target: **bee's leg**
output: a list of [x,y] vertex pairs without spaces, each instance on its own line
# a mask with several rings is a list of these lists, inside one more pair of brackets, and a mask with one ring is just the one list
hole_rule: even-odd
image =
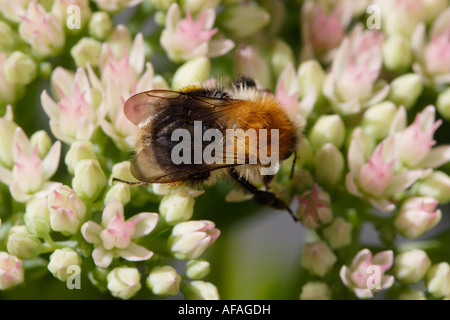
[[293,175],[294,177],[295,166],[297,158],[297,152],[294,151],[294,156],[293,163],[291,169],[290,178],[292,181]]
[[283,201],[277,198],[276,195],[270,192],[266,191],[259,190],[252,184],[249,181],[242,177],[241,177],[233,168],[229,170],[230,175],[243,187],[247,190],[254,195],[255,201],[262,205],[268,205],[276,209],[288,211],[296,223],[298,220],[295,215],[288,205]]
[[267,189],[268,188],[269,188],[270,183],[274,180],[275,176],[276,175],[264,175],[263,178],[263,182]]
[[149,183],[142,181],[133,182],[127,181],[125,181],[117,178],[113,178],[112,180],[113,184],[115,182],[119,182],[124,183],[130,185],[144,185]]

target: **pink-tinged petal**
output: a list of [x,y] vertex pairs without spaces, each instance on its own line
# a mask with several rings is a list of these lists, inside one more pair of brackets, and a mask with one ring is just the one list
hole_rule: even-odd
[[32,195],[26,194],[21,188],[17,182],[18,181],[14,181],[10,184],[9,189],[11,194],[14,199],[18,202],[25,202],[29,201],[32,197]]
[[[51,78],[51,91],[56,100],[61,100],[60,90],[66,97],[71,95],[74,82],[74,78],[75,76],[73,72],[69,70],[65,69],[61,67],[57,67],[52,73]],[[56,89],[59,88],[59,90]]]
[[346,176],[345,180],[346,184],[347,191],[351,194],[355,196],[363,198],[364,196],[358,189],[355,183],[355,178],[353,173],[351,172],[349,172]]
[[382,272],[383,272],[392,267],[393,263],[393,251],[391,250],[387,250],[378,253],[373,256],[372,263],[376,265],[379,265]]
[[76,140],[79,141],[85,141],[90,140],[91,137],[94,131],[96,126],[90,121],[84,117],[82,116],[79,118],[78,129],[76,133]]
[[422,170],[409,170],[397,174],[395,175],[394,176],[390,184],[386,189],[384,193],[384,194],[388,195],[392,195],[398,192],[400,192],[406,189],[412,185],[416,180],[420,178],[422,174]]
[[391,162],[396,160],[397,154],[396,155],[397,149],[396,151],[395,137],[393,136],[389,136],[386,138],[379,144],[374,153],[375,154],[379,148],[382,148],[382,158],[385,163]]
[[10,185],[13,181],[14,180],[13,177],[12,172],[9,170],[0,165],[0,181],[6,185]]
[[371,259],[372,255],[371,251],[369,249],[365,248],[361,250],[360,250],[353,259],[351,265],[351,269],[355,269],[363,262]]
[[54,119],[58,119],[59,117],[59,108],[56,103],[48,94],[46,90],[45,90],[41,93],[40,100],[41,98],[41,103],[45,112],[49,118]]
[[117,214],[122,218],[122,221],[124,219],[124,215],[123,206],[119,201],[114,198],[107,203],[107,204],[103,212],[102,217],[102,225],[107,228],[109,221],[115,218],[116,218]]
[[181,12],[179,7],[178,4],[174,3],[169,8],[166,15],[165,23],[165,27],[173,34],[176,30],[178,25],[181,20]]
[[420,167],[425,168],[436,168],[450,161],[450,145],[445,145],[443,146],[439,146],[431,149],[427,156],[426,157],[419,165]]
[[144,73],[140,78],[137,83],[135,87],[135,92],[133,92],[133,94],[147,90],[149,90],[153,89],[153,83],[154,71],[153,67],[151,63],[146,63],[146,70]]
[[47,180],[54,175],[54,174],[58,168],[60,158],[61,150],[61,143],[62,142],[58,141],[53,144],[53,145],[44,159],[42,163],[43,165],[43,180]]
[[359,100],[355,98],[343,103],[339,103],[337,109],[338,107],[338,112],[346,114],[355,114],[361,111],[361,104]]
[[[420,112],[420,117],[419,115],[420,122],[420,126],[423,132],[427,129],[432,128],[435,124],[435,113],[436,115],[435,107],[431,105],[429,105]],[[435,131],[434,129],[433,132]]]
[[348,58],[351,54],[351,44],[349,38],[345,38],[336,52],[336,54],[333,60],[332,67],[331,71],[334,76],[335,79],[339,79],[341,75],[346,67],[348,60]]
[[48,181],[43,184],[39,191],[34,194],[34,198],[38,198],[45,197],[47,196],[57,188],[63,184],[59,182],[50,182]]
[[391,123],[391,125],[389,131],[389,135],[393,135],[395,133],[402,131],[406,128],[407,124],[407,118],[406,109],[402,106],[401,106],[396,113]]
[[204,23],[203,25],[204,29],[211,29],[214,25],[216,14],[214,9],[206,9],[202,14],[202,18],[200,19],[204,19]]
[[394,276],[386,275],[385,274],[382,278],[381,288],[379,289],[385,289],[389,288],[393,285],[395,278],[394,280]]
[[377,199],[371,198],[369,198],[369,202],[370,202],[372,206],[383,212],[390,212],[394,210],[395,209],[395,205],[386,199],[382,198]]
[[131,242],[129,246],[125,249],[119,249],[115,250],[118,255],[123,258],[129,261],[142,261],[150,259],[153,255],[153,252],[148,250],[142,246],[135,244],[137,243]]
[[134,216],[127,220],[128,221],[133,222],[137,220],[134,233],[131,237],[132,239],[134,238],[138,238],[149,234],[155,227],[158,221],[159,217],[159,215],[155,213],[151,213],[145,212],[147,213],[141,213]]
[[350,170],[351,173],[358,179],[359,175],[361,169],[365,163],[366,161],[363,153],[360,147],[357,142],[358,141],[352,140],[348,151],[348,163]]
[[135,38],[129,55],[129,62],[131,66],[137,74],[141,74],[143,70],[145,62],[144,42],[142,33],[138,33]]
[[224,39],[226,40],[214,40],[210,41],[209,45],[208,56],[212,58],[224,55],[234,48],[235,44],[232,40],[228,39]]
[[81,232],[85,240],[90,243],[97,245],[101,243],[101,239],[100,239],[99,235],[102,230],[102,227],[96,223],[92,221],[87,221],[89,222],[84,223],[81,228]]
[[27,156],[32,154],[33,150],[33,149],[28,138],[22,129],[23,128],[17,127],[14,133],[13,142],[13,159],[18,159],[20,153],[24,154]]
[[115,254],[111,251],[105,251],[100,245],[93,250],[92,255],[93,259],[95,263],[98,267],[107,268],[111,263]]
[[445,31],[450,27],[450,22],[449,24],[450,18],[450,8],[448,8],[441,13],[440,13],[438,17],[434,21],[430,31],[431,35],[431,36],[438,35],[439,35],[446,32]]
[[[101,91],[103,90],[103,87],[100,80],[95,73],[89,63],[86,65],[88,75],[91,85],[92,83],[92,87]],[[106,49],[106,44],[104,44],[105,45],[101,48],[105,47]]]
[[86,69],[81,68],[77,68],[75,76],[74,81],[78,87],[78,90],[81,92],[86,92],[90,91],[90,84],[89,79],[85,70]]
[[372,290],[368,289],[365,289],[355,288],[353,289],[356,296],[361,299],[372,298],[373,296]]

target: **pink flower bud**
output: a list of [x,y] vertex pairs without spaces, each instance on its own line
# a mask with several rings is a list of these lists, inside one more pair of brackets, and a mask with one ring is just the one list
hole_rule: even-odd
[[330,199],[329,195],[325,192],[321,191],[319,193],[317,184],[314,184],[313,190],[307,191],[301,196],[297,198],[299,202],[299,207],[297,211],[297,215],[302,223],[309,229],[314,229],[321,225],[328,223],[332,220],[332,213],[330,207]]
[[395,216],[394,224],[398,232],[402,235],[409,238],[416,238],[422,235],[427,231],[434,227],[441,219],[441,211],[436,209],[438,201],[431,197],[419,197],[407,199],[402,205]]
[[24,281],[24,271],[22,266],[22,262],[16,257],[9,254],[5,252],[0,252],[0,290],[5,290],[13,287],[20,284]]
[[48,204],[50,215],[50,222],[52,230],[68,234],[72,234],[76,233],[85,216],[86,211],[86,207],[82,200],[77,197],[72,189],[64,185],[62,185],[49,194]]

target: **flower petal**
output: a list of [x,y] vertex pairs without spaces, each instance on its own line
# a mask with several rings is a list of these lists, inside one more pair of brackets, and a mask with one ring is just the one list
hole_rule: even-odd
[[146,212],[145,213],[141,213],[134,216],[127,220],[128,221],[134,221],[138,218],[138,221],[135,226],[135,231],[133,235],[132,234],[132,238],[136,238],[144,236],[150,233],[155,227],[157,223],[159,218],[159,214]]
[[395,205],[386,199],[384,198],[377,198],[379,199],[370,198],[369,201],[374,207],[384,212],[390,212],[394,210],[395,209]]
[[345,180],[346,186],[347,189],[350,194],[363,198],[364,196],[358,189],[355,183],[354,179],[354,174],[351,172],[349,172],[346,176]]
[[372,254],[370,250],[366,248],[364,248],[357,253],[353,259],[351,265],[351,269],[356,269],[362,261],[370,260],[372,256]]
[[100,267],[107,268],[111,263],[115,254],[111,251],[106,251],[103,247],[99,246],[93,250],[92,255],[93,258],[96,265]]
[[106,227],[111,219],[115,218],[118,213],[123,220],[124,218],[124,214],[123,205],[119,201],[114,198],[112,198],[107,204],[103,212],[102,217],[102,224],[105,228]]
[[8,185],[10,185],[13,181],[13,179],[12,172],[0,165],[0,181],[5,184]]
[[48,94],[46,90],[44,90],[41,94],[40,98],[42,106],[45,112],[51,119],[53,118],[57,119],[59,116],[59,108],[57,104]]
[[10,184],[9,189],[11,194],[14,199],[18,202],[22,202],[22,203],[26,202],[32,198],[32,195],[27,194],[22,190],[17,182],[18,181],[14,181]]
[[349,148],[347,158],[350,171],[357,179],[358,177],[361,169],[364,164],[365,164],[366,160],[362,151],[359,145],[356,140],[352,140]]
[[376,265],[380,266],[382,272],[383,272],[392,267],[393,263],[393,251],[391,250],[385,250],[374,255],[372,261],[374,265]]
[[17,127],[14,133],[13,142],[13,159],[17,159],[20,152],[25,153],[28,157],[33,152],[31,144],[28,138],[22,129],[23,128]]
[[394,282],[394,276],[386,275],[384,275],[382,279],[381,288],[379,289],[386,289],[392,286]]
[[142,33],[138,33],[135,38],[129,55],[129,60],[130,64],[133,69],[138,75],[142,73],[144,67],[145,61],[144,42]]
[[116,249],[116,253],[121,257],[129,261],[142,261],[150,259],[152,257],[153,253],[142,246],[135,244],[137,243],[131,242],[129,246],[125,249]]
[[397,132],[403,131],[406,127],[407,122],[407,118],[406,109],[402,106],[401,106],[396,113],[391,123],[389,131],[389,135],[392,135]]
[[96,223],[97,222],[91,221],[87,221],[89,222],[84,223],[81,228],[81,232],[85,240],[90,243],[95,244],[100,244],[101,242],[99,235],[102,230],[101,226]]
[[210,41],[209,45],[208,56],[212,58],[224,55],[234,48],[235,44],[232,40],[228,39],[224,39],[226,40],[214,40]]
[[436,168],[450,161],[450,145],[446,145],[444,146],[439,146],[431,149],[429,153],[425,159],[419,164],[420,167],[425,168]]
[[398,192],[400,192],[406,189],[413,184],[416,180],[420,178],[422,174],[422,170],[409,170],[397,174],[395,175],[394,176],[390,184],[384,192],[385,195],[392,195]]
[[373,296],[373,294],[372,290],[368,289],[365,289],[355,288],[353,289],[356,296],[361,299],[368,298],[372,298]]
[[53,176],[56,171],[58,168],[60,158],[61,150],[61,143],[62,142],[58,141],[53,144],[53,145],[47,154],[42,163],[44,172],[43,174],[43,178],[44,180],[48,180],[51,176]]

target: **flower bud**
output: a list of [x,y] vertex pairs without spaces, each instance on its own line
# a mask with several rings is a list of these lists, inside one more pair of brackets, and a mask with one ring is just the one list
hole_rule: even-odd
[[100,53],[102,44],[96,40],[89,38],[84,38],[80,39],[76,45],[74,45],[70,51],[71,55],[73,58],[77,67],[85,68],[88,63],[92,66],[97,66],[99,63]]
[[336,147],[336,146],[330,143],[327,143],[320,148],[317,152],[315,156],[315,176],[319,184],[326,186],[331,186],[337,183],[341,179],[344,167],[344,161],[343,157],[341,153]]
[[0,272],[0,291],[6,290],[20,284],[24,281],[24,271],[22,266],[22,262],[16,257],[5,252],[0,252],[0,270],[3,272]]
[[411,73],[402,75],[393,80],[390,85],[390,91],[388,99],[398,105],[403,105],[406,109],[410,109],[416,102],[419,96],[421,95],[423,88],[421,77],[417,74]]
[[21,259],[30,259],[35,257],[39,255],[41,251],[41,243],[39,239],[34,235],[29,232],[25,226],[13,226],[9,231],[8,235],[7,248],[9,253],[16,256]]
[[171,193],[163,197],[160,203],[159,210],[160,216],[165,220],[168,225],[174,225],[180,222],[187,221],[192,217],[195,200],[194,198],[188,195],[181,192],[177,192],[175,193]]
[[426,281],[427,289],[434,297],[439,298],[450,295],[450,265],[446,262],[442,262],[432,266],[428,272],[426,277]]
[[34,235],[41,238],[45,238],[49,234],[50,230],[50,216],[48,208],[48,202],[46,197],[44,198],[37,198],[30,200],[27,204],[24,219],[25,224],[28,230]]
[[37,147],[38,155],[41,159],[44,159],[48,153],[52,145],[52,143],[51,139],[47,133],[47,132],[43,130],[39,130],[32,134],[30,138],[30,143],[32,147],[32,148]]
[[106,194],[104,199],[104,203],[107,204],[110,200],[114,198],[120,202],[124,205],[128,203],[131,199],[131,195],[130,186],[126,184],[122,183],[115,183],[108,191]]
[[65,38],[63,26],[57,17],[51,13],[47,13],[41,5],[34,1],[28,5],[25,17],[22,20],[19,26],[19,32],[23,40],[25,40],[40,56],[49,56],[57,54],[63,47],[65,42]]
[[423,292],[422,291],[408,288],[408,289],[402,291],[398,296],[398,300],[426,300],[426,298]]
[[113,23],[110,17],[106,12],[102,11],[96,11],[92,16],[89,22],[89,35],[100,40],[105,40],[111,32],[113,28]]
[[309,135],[309,139],[313,147],[317,150],[327,143],[331,143],[339,148],[343,145],[345,138],[345,126],[343,121],[339,115],[321,115],[318,119],[311,130]]
[[183,292],[187,300],[220,300],[219,295],[216,286],[211,283],[199,280],[197,280],[189,283],[183,288]]
[[181,279],[181,276],[177,274],[176,270],[172,267],[167,265],[165,266],[158,266],[153,268],[147,278],[146,282],[147,286],[152,292],[154,294],[158,296],[164,297],[168,295],[177,295],[179,291]]
[[437,109],[440,115],[448,121],[450,121],[450,87],[439,94],[436,104]]
[[8,52],[13,50],[16,44],[16,39],[20,38],[19,37],[17,33],[10,27],[10,25],[3,21],[0,21],[0,52]]
[[298,86],[298,91],[300,99],[304,98],[311,90],[316,90],[317,94],[321,94],[323,84],[325,80],[325,72],[317,60],[309,60],[301,63],[299,67],[297,72]]
[[62,249],[58,249],[53,252],[50,256],[49,263],[47,267],[48,269],[53,275],[55,277],[62,281],[65,281],[74,273],[70,270],[72,266],[76,266],[81,267],[81,259],[77,252],[72,249],[68,248],[64,248]]
[[174,90],[199,82],[201,83],[207,80],[210,74],[211,64],[209,59],[205,57],[199,57],[188,61],[178,68],[173,77],[172,82],[172,86]]
[[421,0],[421,4],[423,8],[424,12],[424,16],[425,22],[429,23],[433,22],[436,17],[447,8],[448,4],[448,0]]
[[24,85],[28,84],[36,78],[37,74],[37,66],[35,62],[31,57],[24,53],[20,51],[14,51],[5,61],[3,67],[3,72],[7,81],[18,84]]
[[362,123],[362,127],[365,132],[376,140],[380,140],[384,138],[388,135],[391,121],[396,113],[397,109],[395,105],[392,102],[386,101],[375,105],[367,109],[363,116]]
[[337,260],[335,255],[323,241],[317,241],[319,242],[309,243],[305,244],[304,251],[301,258],[301,265],[306,269],[312,274],[323,277],[329,272]]
[[409,238],[416,238],[422,236],[427,231],[434,227],[441,219],[441,210],[435,210],[438,203],[438,201],[431,197],[417,197],[407,199],[402,205],[396,214],[394,221],[394,225],[398,233]]
[[235,68],[237,73],[245,75],[253,79],[259,83],[262,87],[267,88],[271,87],[271,71],[269,65],[265,59],[260,53],[256,47],[248,45],[240,45],[237,49],[235,61]]
[[297,211],[297,215],[300,220],[304,226],[310,229],[314,229],[322,225],[326,224],[332,220],[332,213],[330,207],[330,198],[327,192],[321,191],[319,193],[317,184],[314,184],[313,190],[309,190],[302,194],[303,195],[297,198],[299,202],[299,207]]
[[130,182],[134,182],[138,181],[131,173],[130,168],[130,164],[132,164],[128,161],[124,161],[115,164],[112,169],[111,176],[111,181],[113,177],[121,180]]
[[191,279],[194,280],[198,280],[202,279],[208,275],[210,271],[210,264],[208,261],[204,260],[190,260],[186,265],[186,276]]
[[413,193],[419,196],[426,196],[435,198],[439,203],[444,204],[450,201],[450,177],[442,171],[434,171],[427,179],[421,180],[414,184],[412,189]]
[[260,7],[252,5],[233,5],[225,8],[219,15],[217,21],[221,28],[232,37],[239,38],[244,38],[250,36],[267,25],[270,21],[270,14]]
[[106,177],[97,160],[90,159],[88,160],[82,160],[77,163],[75,170],[74,177],[72,181],[72,185],[73,189],[77,195],[83,199],[87,199],[91,201],[95,200],[98,196],[106,184]]
[[355,140],[363,154],[366,159],[370,158],[375,148],[375,140],[372,136],[367,134],[361,127],[356,127],[352,132],[349,138],[349,145],[352,140]]
[[332,249],[336,249],[344,247],[351,243],[352,235],[352,228],[353,228],[352,224],[348,222],[344,219],[338,216],[328,227],[323,230],[323,235],[329,244]]
[[288,63],[292,63],[292,65],[295,65],[295,61],[294,54],[291,47],[287,43],[280,39],[276,39],[274,44],[272,45],[270,57],[270,61],[273,72],[276,75],[280,75],[283,70]]
[[73,174],[76,166],[79,161],[86,159],[96,159],[94,148],[93,144],[89,141],[74,141],[71,145],[69,150],[66,155],[65,159],[65,163],[70,173]]
[[6,109],[6,113],[4,117],[0,117],[0,133],[1,131],[0,140],[0,165],[1,165],[7,168],[12,168],[14,160],[13,159],[12,145],[14,134],[18,126],[13,120],[13,114],[12,109],[9,104]]
[[75,195],[73,190],[69,187],[61,184],[58,188],[51,192],[48,198],[48,206],[50,213],[50,220],[51,228],[55,231],[61,232],[64,234],[75,234],[84,220],[86,212],[86,207],[82,200]]
[[331,292],[327,284],[322,282],[314,281],[316,282],[310,281],[303,286],[302,289],[300,296],[300,300],[330,300],[331,298]]
[[117,267],[107,274],[107,287],[108,289],[114,297],[126,300],[133,296],[141,289],[140,276],[138,269],[134,268],[121,267]]
[[400,35],[393,35],[384,40],[382,48],[383,62],[386,68],[391,71],[401,71],[407,69],[411,65],[412,61],[412,53],[410,44],[408,40],[404,37]]
[[394,272],[395,278],[405,284],[415,283],[421,280],[425,275],[427,271],[431,265],[431,262],[426,253],[422,250],[415,249],[401,253],[395,257],[394,268]]
[[208,247],[213,244],[220,234],[219,230],[215,228],[215,224],[210,221],[202,220],[200,221],[190,221],[178,223],[172,230],[172,234],[169,238],[169,247],[175,258],[180,259],[194,259],[200,256],[206,249]]

